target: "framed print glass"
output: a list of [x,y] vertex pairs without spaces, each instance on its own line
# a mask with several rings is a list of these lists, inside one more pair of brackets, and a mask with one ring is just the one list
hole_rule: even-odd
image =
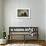
[[30,8],[17,8],[17,15],[16,13],[17,17],[18,18],[30,18]]

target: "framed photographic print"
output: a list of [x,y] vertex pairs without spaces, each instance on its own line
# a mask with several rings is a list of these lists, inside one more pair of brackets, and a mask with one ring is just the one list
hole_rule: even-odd
[[18,18],[30,18],[30,8],[17,8],[17,15],[16,13],[17,17]]

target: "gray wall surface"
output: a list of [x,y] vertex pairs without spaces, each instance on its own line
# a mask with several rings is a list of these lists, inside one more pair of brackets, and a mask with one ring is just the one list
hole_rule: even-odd
[[0,0],[0,38],[2,38],[2,0]]
[[46,39],[46,0],[45,1],[44,5],[45,3],[45,41]]
[[[13,26],[18,27],[18,26],[21,27],[19,26],[25,27],[23,26],[30,27],[35,27],[33,26],[38,27],[39,27],[39,39],[40,39],[44,40],[45,38],[45,14],[44,10],[45,12],[44,7],[45,3],[44,5],[44,0],[4,0],[4,22],[3,22],[5,27],[5,31],[6,31],[8,36],[9,32],[9,28],[10,26],[15,27]],[[31,10],[30,15],[32,17],[28,18],[16,18],[16,9],[19,8],[30,8],[30,12]]]

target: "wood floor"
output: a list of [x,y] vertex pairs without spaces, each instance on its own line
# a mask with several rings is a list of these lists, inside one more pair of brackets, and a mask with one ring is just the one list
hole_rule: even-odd
[[[46,46],[46,42],[43,40],[8,40],[7,44],[3,45],[0,45],[1,46],[8,46],[8,44],[23,44],[21,45],[25,44],[38,44],[44,46]],[[31,46],[32,45],[30,45],[30,46]]]

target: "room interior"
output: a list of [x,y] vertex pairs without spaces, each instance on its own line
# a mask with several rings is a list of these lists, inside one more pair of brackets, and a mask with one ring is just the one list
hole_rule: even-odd
[[[46,0],[0,0],[0,46],[46,46],[46,28],[45,27],[46,27],[46,21],[45,20],[46,20]],[[26,12],[26,13],[28,16],[19,16],[21,13]],[[25,14],[22,14],[22,15],[25,15]],[[13,45],[13,44],[15,44]],[[18,9],[19,9],[19,10]],[[18,10],[18,11],[17,10]],[[28,12],[29,12],[29,13]]]

